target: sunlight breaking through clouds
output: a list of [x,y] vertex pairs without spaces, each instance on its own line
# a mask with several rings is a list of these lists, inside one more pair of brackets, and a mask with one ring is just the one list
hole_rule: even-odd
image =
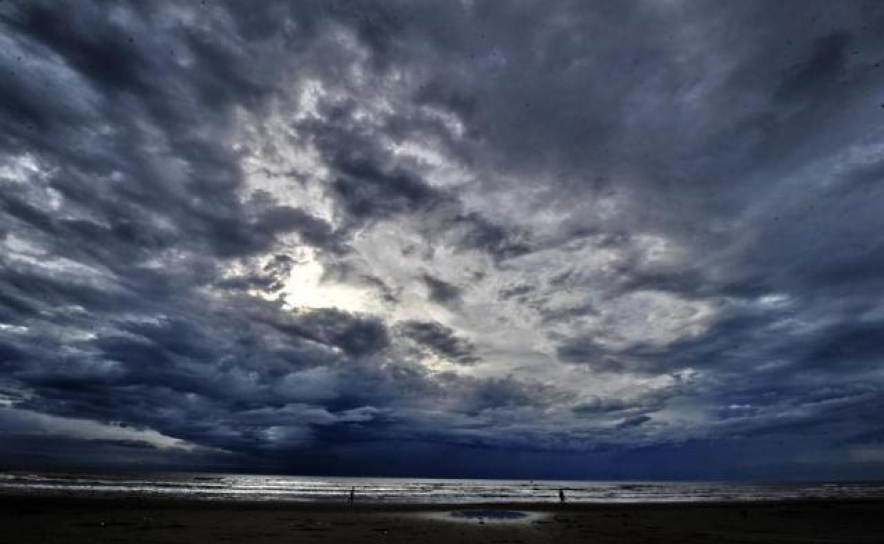
[[[658,475],[669,477],[770,476],[792,467],[828,474],[883,474],[881,462],[884,310],[880,301],[884,205],[879,53],[884,43],[873,22],[884,16],[876,3],[559,2],[218,2],[206,5],[164,0],[147,5],[40,0],[0,4],[0,121],[0,401],[11,457],[42,447],[52,463],[65,464],[52,441],[85,453],[99,437],[109,460],[118,457],[113,442],[142,441],[165,463],[290,472],[370,471],[405,451],[420,452],[396,471],[448,474],[510,453],[552,460],[560,477],[609,477],[617,460],[628,460],[619,475],[694,451],[718,459],[705,467],[677,463]],[[527,462],[500,463],[501,475],[522,475]]]

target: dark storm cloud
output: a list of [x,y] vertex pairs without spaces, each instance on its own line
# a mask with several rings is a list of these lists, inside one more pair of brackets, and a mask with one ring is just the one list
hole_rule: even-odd
[[400,329],[404,335],[436,354],[460,364],[472,364],[480,360],[475,351],[475,346],[467,340],[457,336],[453,330],[437,322],[406,321],[400,324]]
[[339,161],[338,167],[344,175],[333,183],[333,190],[347,213],[357,219],[382,217],[407,211],[412,213],[425,210],[438,204],[442,199],[441,195],[431,188],[423,181],[406,172],[399,171],[385,172],[369,162],[346,158]]
[[[58,351],[55,339],[31,340],[27,360],[14,365],[7,379],[41,393],[15,404],[20,409],[66,417],[87,418],[105,422],[122,421],[135,428],[149,428],[196,443],[242,454],[258,451],[272,452],[309,443],[313,425],[327,426],[353,419],[352,411],[374,402],[387,404],[402,398],[400,390],[426,395],[428,379],[424,374],[403,367],[394,374],[380,368],[352,366],[347,357],[371,355],[386,344],[385,332],[377,323],[336,312],[318,312],[296,319],[299,335],[228,315],[234,308],[207,308],[205,314],[184,314],[177,320],[118,323],[119,332],[71,344],[66,355]],[[371,412],[366,413],[364,425],[372,420]],[[287,433],[290,441],[276,441]],[[275,428],[273,440],[265,433]]]
[[[344,472],[385,470],[395,458],[417,471],[453,470],[456,460],[476,475],[537,473],[499,451],[523,451],[560,475],[641,475],[647,466],[669,463],[658,475],[697,476],[696,457],[734,458],[728,452],[764,451],[770,462],[721,461],[702,475],[788,473],[789,462],[813,450],[832,474],[881,474],[881,461],[843,470],[858,446],[880,445],[882,307],[880,300],[884,221],[880,126],[884,13],[877,2],[528,3],[227,2],[208,5],[183,3],[4,2],[0,8],[0,386],[0,425],[12,444],[0,461],[87,465],[119,459],[165,467],[225,467]],[[323,264],[323,283],[365,287],[409,319],[397,324],[384,309],[289,308],[284,299],[292,274],[307,262],[300,249],[309,248]],[[78,421],[165,435],[195,446],[173,453],[149,442],[157,437],[76,438]],[[388,249],[404,259],[379,275],[359,252],[378,226],[408,242]],[[317,165],[248,164],[256,152],[284,157],[291,147],[315,158]],[[427,300],[457,318],[457,331],[413,312]],[[418,361],[421,350],[458,364],[458,373],[432,371]],[[503,349],[486,344],[509,332],[539,347]],[[41,434],[42,416],[72,429],[66,436]],[[316,83],[319,90],[302,112],[293,97]],[[670,417],[680,409],[698,413],[695,428]],[[260,138],[244,143],[244,119],[254,119]],[[632,384],[622,398],[602,393],[616,382]],[[435,153],[408,157],[408,143]],[[273,182],[254,188],[253,170]],[[315,461],[320,449],[335,461]]]
[[649,416],[641,415],[635,417],[629,418],[625,420],[618,424],[617,429],[626,429],[639,426],[653,419]]
[[[627,371],[639,374],[648,372],[677,371],[680,367],[676,362],[668,362],[664,364],[655,363],[640,346],[627,349],[607,349],[600,345],[590,338],[584,337],[576,337],[565,340],[556,347],[556,354],[559,360],[565,363],[581,365],[586,365],[596,372],[619,373]],[[652,354],[658,351],[651,349]]]
[[[14,467],[38,469],[52,468],[90,470],[116,468],[126,470],[134,466],[151,467],[156,470],[231,471],[242,467],[242,459],[210,451],[200,451],[190,452],[165,450],[148,443],[139,441],[84,439],[9,433],[6,438],[5,462]],[[65,451],[64,460],[59,460],[58,450]]]
[[395,303],[400,301],[393,289],[382,280],[380,278],[370,275],[362,274],[358,277],[362,281],[378,290],[383,300],[389,303]]
[[300,209],[287,206],[276,206],[272,205],[263,209],[250,227],[257,231],[273,233],[280,232],[296,232],[305,243],[332,253],[344,252],[342,236],[334,230],[328,222],[312,215]]
[[782,82],[776,94],[780,100],[791,100],[801,96],[825,91],[827,87],[837,84],[845,71],[850,39],[850,35],[845,32],[835,32],[818,38],[814,42],[813,54],[809,60],[794,67]]
[[500,290],[499,294],[501,298],[508,299],[521,296],[530,293],[533,289],[530,285],[520,284],[522,285],[517,285]]
[[461,290],[457,286],[435,277],[429,274],[425,273],[420,277],[428,289],[428,298],[432,301],[441,304],[449,304],[456,303],[459,299],[461,295]]
[[286,280],[290,273],[292,268],[298,264],[291,256],[283,254],[277,254],[272,256],[260,270],[247,275],[242,275],[222,280],[216,283],[218,287],[237,290],[259,289],[271,293],[279,293],[285,286]]
[[[405,135],[398,135],[395,127],[366,125],[358,109],[359,103],[354,100],[342,104],[336,99],[332,104],[323,104],[324,112],[334,123],[309,121],[297,123],[298,130],[308,135],[311,143],[317,146],[334,172],[334,178],[324,189],[337,204],[344,231],[363,228],[379,221],[405,215],[417,215],[430,222],[425,226],[426,234],[431,239],[451,232],[454,246],[485,252],[500,260],[530,252],[529,234],[516,228],[507,228],[477,213],[465,210],[455,194],[432,185],[418,172],[399,162],[391,151],[378,143],[385,138],[405,139],[406,135],[424,136],[427,130],[423,119],[404,116]],[[431,125],[430,130],[434,136],[441,131],[443,138],[450,137],[449,130]]]
[[[280,392],[281,383],[299,369],[335,364],[343,357],[371,355],[388,344],[385,327],[377,321],[332,310],[308,313],[293,320],[294,329],[283,331],[246,318],[250,313],[278,313],[276,305],[236,296],[214,302],[198,291],[208,286],[279,290],[293,259],[279,253],[251,275],[229,278],[223,271],[225,261],[271,250],[280,234],[294,233],[305,243],[336,254],[345,244],[328,223],[300,209],[276,204],[270,196],[258,193],[249,200],[240,199],[241,175],[236,155],[221,141],[233,107],[252,107],[271,90],[249,60],[254,53],[231,35],[172,25],[161,39],[152,27],[168,4],[140,12],[120,5],[117,19],[96,5],[46,4],[4,6],[4,27],[25,58],[15,60],[13,86],[29,89],[30,71],[42,67],[48,79],[69,79],[67,95],[42,94],[40,102],[12,103],[12,129],[3,135],[7,152],[27,151],[42,179],[33,185],[7,185],[2,194],[3,230],[40,247],[57,265],[3,258],[4,322],[25,328],[15,335],[4,329],[4,385],[20,409],[63,417],[125,422],[137,429],[151,429],[192,442],[242,453],[271,443],[264,430],[285,420],[290,435],[308,441],[310,424],[328,424],[336,418],[320,406],[286,412],[284,406],[301,401],[332,400],[341,395],[329,370],[326,390],[308,385],[315,376],[290,377],[300,394]],[[282,416],[246,417],[263,406],[273,406]],[[60,195],[62,209],[50,209],[46,201]],[[176,59],[190,55],[194,63],[186,70]],[[31,392],[26,400],[13,392],[23,389]]]
[[329,309],[327,310],[313,310],[298,320],[298,325],[315,337],[325,343],[340,347],[348,354],[356,356],[373,354],[383,349],[389,345],[389,339],[385,326],[376,319],[353,316],[339,310]]
[[802,358],[805,366],[817,366],[825,368],[838,368],[872,366],[876,366],[884,355],[884,350],[879,341],[884,330],[884,320],[875,322],[857,323],[846,320],[842,324],[824,329],[814,336],[812,344],[808,346],[808,351]]
[[572,411],[577,414],[592,414],[612,412],[618,412],[628,408],[628,404],[620,399],[604,400],[595,397],[592,402],[583,403],[572,408]]
[[587,338],[576,338],[567,341],[561,345],[557,347],[557,357],[561,360],[566,362],[581,363],[589,363],[604,354],[604,349],[591,339]]
[[460,242],[467,247],[475,248],[488,253],[498,259],[506,259],[529,253],[532,249],[526,233],[517,231],[513,232],[491,222],[476,213],[469,213],[456,218],[456,222],[463,223],[466,227],[465,233]]
[[146,87],[142,74],[147,67],[146,60],[132,42],[131,36],[127,36],[122,28],[111,25],[103,25],[96,28],[88,28],[88,23],[72,12],[64,14],[45,5],[37,4],[23,10],[14,12],[11,21],[20,32],[37,42],[45,45],[64,57],[70,65],[102,86],[121,89],[140,90]]

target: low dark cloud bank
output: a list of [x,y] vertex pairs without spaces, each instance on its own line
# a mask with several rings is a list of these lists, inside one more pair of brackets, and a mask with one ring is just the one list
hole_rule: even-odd
[[107,466],[350,474],[593,478],[884,477],[884,214],[884,8],[877,2],[349,2],[2,2],[0,13],[0,466]]

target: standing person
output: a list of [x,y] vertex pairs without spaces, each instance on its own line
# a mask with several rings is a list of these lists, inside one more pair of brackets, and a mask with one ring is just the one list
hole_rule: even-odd
[[563,489],[559,489],[559,495],[560,503],[565,503],[565,496],[564,491]]
[[351,504],[354,502],[355,498],[355,485],[353,488],[352,486],[349,494],[348,503]]

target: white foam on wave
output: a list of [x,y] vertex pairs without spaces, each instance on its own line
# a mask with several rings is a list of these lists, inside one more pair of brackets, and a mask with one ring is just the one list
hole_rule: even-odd
[[241,475],[184,475],[180,474],[116,475],[29,473],[0,473],[0,493],[70,494],[183,498],[214,500],[230,499],[263,501],[274,500],[314,502],[347,500],[351,487],[355,489],[356,501],[363,502],[449,504],[558,502],[559,489],[563,490],[569,502],[586,503],[690,502],[713,501],[755,501],[759,500],[884,498],[884,482],[862,482],[779,484],[696,482],[570,482],[364,478],[333,478]]

